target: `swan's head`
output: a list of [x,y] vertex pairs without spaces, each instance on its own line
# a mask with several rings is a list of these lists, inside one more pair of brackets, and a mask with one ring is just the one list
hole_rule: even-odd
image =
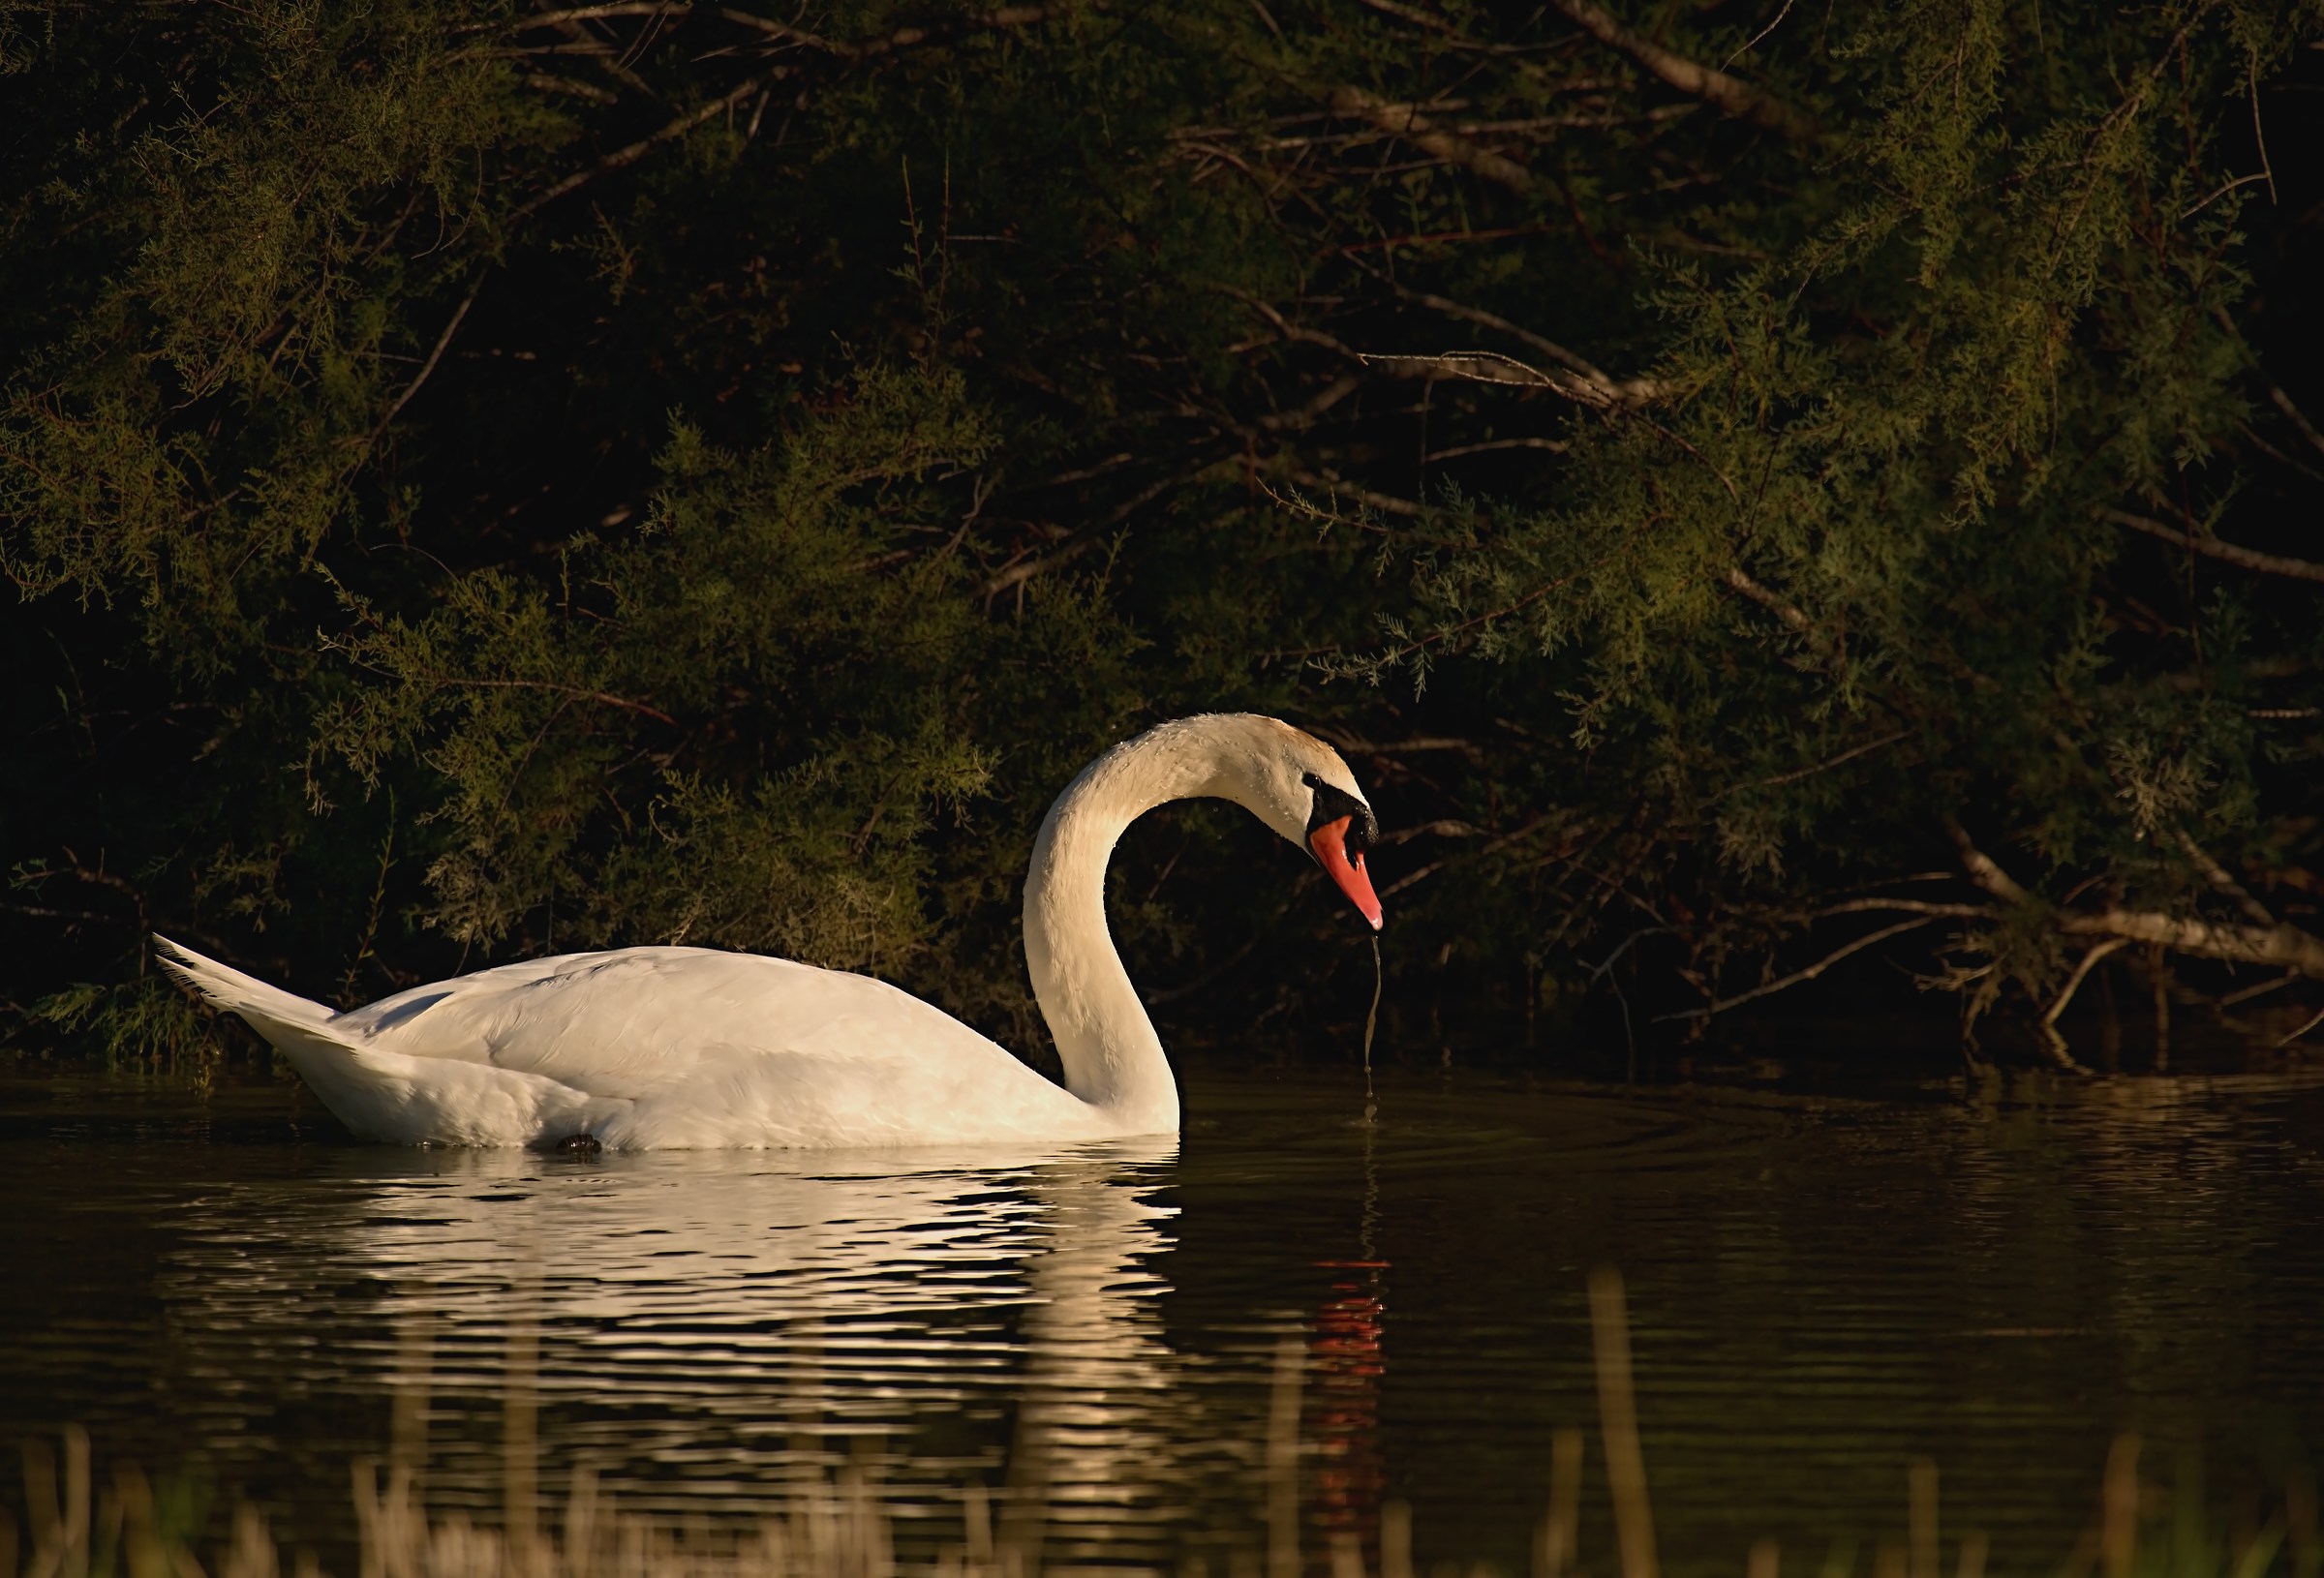
[[1307,850],[1376,931],[1384,925],[1383,912],[1366,868],[1365,854],[1379,839],[1379,823],[1345,762],[1330,745],[1280,720],[1253,716],[1253,722],[1262,726],[1243,764],[1251,779],[1239,801],[1286,838]]

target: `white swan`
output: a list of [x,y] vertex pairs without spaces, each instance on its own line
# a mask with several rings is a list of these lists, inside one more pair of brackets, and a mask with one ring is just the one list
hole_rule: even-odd
[[342,1014],[270,986],[157,936],[164,964],[214,1005],[238,1014],[287,1057],[319,1098],[359,1137],[391,1142],[502,1146],[552,1144],[584,1135],[610,1148],[824,1147],[1077,1140],[1177,1132],[1180,1102],[1167,1057],[1112,943],[1104,912],[1105,872],[1113,847],[1133,819],[1167,801],[1203,797],[1230,799],[1312,854],[1376,930],[1383,917],[1363,864],[1378,826],[1346,765],[1332,748],[1280,720],[1254,714],[1208,714],[1167,722],[1099,756],[1059,796],[1042,824],[1024,894],[1024,936],[1029,975],[1065,1072],[1062,1089],[971,1028],[882,981],[770,957],[683,947],[643,947],[535,959],[416,987]]

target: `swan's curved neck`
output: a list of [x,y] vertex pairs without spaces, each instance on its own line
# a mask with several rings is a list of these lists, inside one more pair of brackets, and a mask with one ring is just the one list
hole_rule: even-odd
[[1024,892],[1024,937],[1031,984],[1059,1053],[1067,1089],[1110,1116],[1124,1134],[1175,1132],[1180,1115],[1177,1089],[1162,1047],[1111,939],[1104,907],[1107,863],[1121,835],[1140,814],[1172,800],[1206,797],[1245,800],[1229,759],[1197,731],[1166,725],[1114,748],[1086,769],[1053,804],[1039,833]]

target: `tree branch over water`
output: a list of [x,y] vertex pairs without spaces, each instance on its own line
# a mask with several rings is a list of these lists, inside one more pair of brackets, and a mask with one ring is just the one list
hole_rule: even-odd
[[[2051,924],[2064,935],[2156,943],[2173,951],[2221,960],[2271,964],[2289,968],[2313,979],[2324,979],[2324,941],[2291,925],[2228,925],[2149,911],[2112,907],[2095,912],[2060,908],[2048,911]],[[1984,890],[2012,905],[2041,907],[2038,900],[1976,846],[1959,823],[1947,824],[1970,878]]]

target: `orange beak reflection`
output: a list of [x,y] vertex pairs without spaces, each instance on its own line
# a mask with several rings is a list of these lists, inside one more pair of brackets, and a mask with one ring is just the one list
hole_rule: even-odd
[[1351,855],[1345,841],[1352,817],[1343,816],[1315,828],[1308,835],[1308,841],[1319,862],[1376,932],[1385,923],[1381,903],[1375,895],[1360,849]]

